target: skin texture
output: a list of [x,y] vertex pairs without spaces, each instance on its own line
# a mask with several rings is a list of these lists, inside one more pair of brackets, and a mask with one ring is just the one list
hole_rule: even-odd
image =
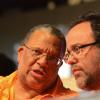
[[92,45],[84,48],[82,50],[81,48],[81,53],[79,54],[75,54],[72,50],[73,45],[79,44],[77,45],[82,45],[94,42],[95,41],[93,37],[93,33],[94,34],[91,28],[91,26],[90,22],[86,21],[84,22],[82,22],[76,25],[69,30],[67,34],[66,40],[67,44],[67,48],[68,50],[71,54],[71,55],[67,61],[66,62],[71,65],[72,72],[75,77],[77,84],[79,87],[79,88],[87,90],[99,90],[100,88],[100,48],[96,47],[96,45]]
[[[47,60],[47,55],[53,56],[60,57],[60,40],[55,36],[46,32],[38,31],[37,31],[32,34],[29,40],[26,44],[29,48],[34,49],[32,48],[37,48],[41,49],[41,50],[43,54],[40,58],[36,58],[36,56],[32,55],[32,53],[29,49],[24,46],[20,46],[20,48],[18,50],[18,64],[19,62],[18,71],[18,79],[15,85],[16,95],[15,97],[16,99],[17,100],[22,97],[23,98],[27,99],[28,98],[32,98],[37,95],[43,93],[45,93],[47,89],[51,87],[51,89],[53,85],[56,81],[58,75],[58,70],[60,66],[57,66],[57,63],[54,61],[50,62],[52,61]],[[19,93],[22,96],[20,97],[18,97]],[[20,90],[22,91],[19,91]]]

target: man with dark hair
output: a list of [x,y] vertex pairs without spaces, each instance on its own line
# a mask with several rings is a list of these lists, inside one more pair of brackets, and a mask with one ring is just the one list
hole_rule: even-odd
[[68,30],[66,38],[67,48],[66,53],[64,58],[66,63],[70,64],[71,66],[72,72],[75,77],[78,87],[85,90],[100,90],[100,13],[96,12],[89,12],[79,17],[78,18],[75,22],[72,23]]
[[0,100],[6,98],[6,100],[42,100],[53,97],[58,96],[66,95],[67,97],[76,95],[77,93],[69,89],[65,89],[63,86],[61,81],[58,75],[58,72],[59,68],[62,64],[62,59],[65,53],[66,47],[66,43],[65,39],[63,35],[58,29],[53,26],[49,25],[40,25],[31,29],[26,37],[22,42],[18,50],[18,70],[7,77],[0,80]]

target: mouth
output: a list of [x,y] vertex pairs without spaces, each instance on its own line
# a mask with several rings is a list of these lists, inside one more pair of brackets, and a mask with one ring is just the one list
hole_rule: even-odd
[[46,74],[44,71],[38,70],[33,70],[34,72],[43,76]]
[[72,72],[75,77],[81,76],[80,75],[82,71],[82,69],[80,68],[72,68]]
[[34,69],[30,71],[33,78],[40,80],[43,80],[45,77],[47,73],[43,70],[41,69]]

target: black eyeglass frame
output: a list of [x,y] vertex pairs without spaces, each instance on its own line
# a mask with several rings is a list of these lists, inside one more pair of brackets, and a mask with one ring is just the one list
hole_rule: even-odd
[[[87,47],[93,45],[99,44],[98,40],[97,42],[96,40],[95,42],[87,44],[85,44],[78,46],[79,49]],[[65,52],[64,60],[68,60],[69,56],[71,55],[70,52],[66,51],[69,53],[66,54]]]
[[99,43],[96,41],[95,42],[87,44],[81,45],[80,44],[79,48],[83,48],[87,47],[91,45],[95,45]]

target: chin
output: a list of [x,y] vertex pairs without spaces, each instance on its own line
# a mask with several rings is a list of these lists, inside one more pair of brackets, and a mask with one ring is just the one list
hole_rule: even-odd
[[84,89],[85,90],[87,86],[86,87],[86,83],[84,79],[82,78],[77,78],[76,81],[77,85],[80,89]]

